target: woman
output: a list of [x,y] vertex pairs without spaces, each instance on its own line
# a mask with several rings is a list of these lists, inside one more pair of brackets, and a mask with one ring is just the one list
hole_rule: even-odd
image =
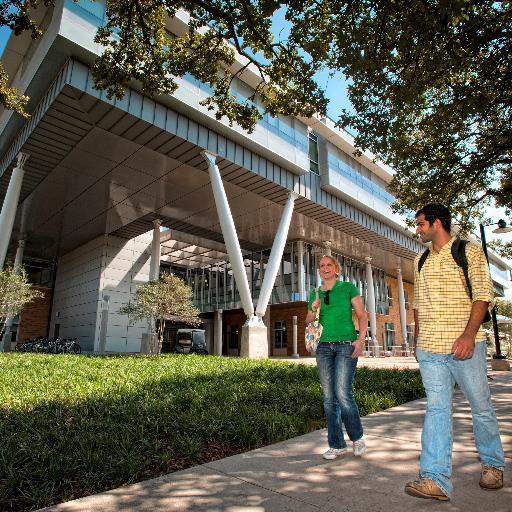
[[[333,460],[347,451],[347,446],[342,429],[342,423],[353,445],[353,455],[361,456],[366,448],[363,436],[363,430],[358,409],[352,389],[358,357],[363,351],[367,328],[367,315],[359,291],[352,283],[338,281],[340,266],[334,258],[328,255],[321,258],[319,268],[322,284],[318,291],[320,297],[316,299],[316,288],[310,292],[306,322],[314,321],[317,309],[320,308],[320,323],[324,326],[316,354],[316,360],[324,397],[324,407],[327,423],[329,449],[322,456],[328,460]],[[359,326],[359,335],[357,335],[352,316],[352,308],[356,312]]]

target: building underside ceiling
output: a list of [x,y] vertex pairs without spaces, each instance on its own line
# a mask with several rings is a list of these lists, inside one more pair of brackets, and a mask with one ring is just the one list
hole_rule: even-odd
[[[201,148],[67,85],[46,112],[20,150],[29,154],[14,233],[12,240],[26,238],[26,255],[51,259],[68,252],[99,236],[110,234],[126,238],[131,238],[153,229],[152,221],[159,218],[172,236],[163,246],[164,259],[178,264],[195,266],[225,260],[226,255],[206,163],[200,154]],[[299,197],[296,202],[288,240],[300,239],[318,244],[330,240],[334,251],[359,260],[371,255],[374,265],[394,275],[401,257],[405,279],[412,280],[412,251],[363,227],[304,197]],[[219,166],[242,249],[248,252],[270,248],[288,195],[288,189],[226,160],[219,160]],[[0,180],[0,200],[3,200],[14,161]]]

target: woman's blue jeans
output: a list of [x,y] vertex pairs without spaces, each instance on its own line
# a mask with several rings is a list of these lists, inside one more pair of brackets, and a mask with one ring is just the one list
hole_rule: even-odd
[[487,379],[486,356],[485,342],[477,342],[472,358],[464,360],[454,359],[453,355],[435,354],[417,349],[416,353],[424,386],[427,394],[427,406],[422,435],[422,450],[420,458],[420,476],[433,480],[449,497],[452,492],[451,474],[452,468],[452,401],[454,382],[458,384],[471,406],[475,444],[483,466],[489,466],[503,470],[505,465],[503,448],[501,443],[498,424],[491,401],[490,391]]
[[358,359],[352,359],[353,346],[348,344],[321,342],[317,346],[316,356],[317,366],[323,391],[325,413],[327,422],[328,438],[328,444],[330,448],[341,449],[347,446],[342,429],[342,423],[351,441],[358,441],[363,435],[363,430],[357,405],[354,397],[352,388]]

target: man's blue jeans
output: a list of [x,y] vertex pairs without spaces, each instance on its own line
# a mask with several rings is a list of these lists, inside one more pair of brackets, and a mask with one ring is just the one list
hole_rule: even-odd
[[341,449],[347,446],[342,429],[343,424],[349,437],[353,441],[358,441],[363,435],[363,430],[357,405],[353,393],[352,387],[356,369],[357,359],[352,359],[353,346],[348,344],[320,342],[316,352],[316,360],[324,397],[324,409],[327,421],[328,439],[329,448]]
[[420,477],[432,479],[449,497],[452,492],[451,474],[452,466],[452,398],[455,381],[469,402],[472,411],[474,440],[483,466],[493,467],[503,470],[505,465],[503,448],[501,443],[498,424],[491,401],[489,385],[487,380],[486,357],[486,342],[477,342],[472,358],[465,360],[454,359],[453,355],[435,354],[417,349],[416,353],[424,386],[427,394],[427,407],[422,434],[422,450],[420,458]]

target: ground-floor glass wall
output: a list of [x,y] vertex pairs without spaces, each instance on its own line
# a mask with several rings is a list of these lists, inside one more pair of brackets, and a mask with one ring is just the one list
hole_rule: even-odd
[[[270,304],[280,304],[302,300],[307,300],[310,291],[319,285],[318,263],[325,251],[324,247],[300,241],[293,241],[286,244],[270,299]],[[227,261],[219,261],[214,264],[193,268],[170,266],[166,269],[182,277],[193,290],[193,301],[203,313],[222,309],[228,310],[241,308],[240,296],[234,279],[231,264]],[[254,304],[258,300],[270,255],[270,249],[244,254],[244,265]],[[330,253],[340,264],[341,271],[340,280],[351,282],[358,288],[365,302],[367,293],[366,264],[337,253]],[[372,268],[376,303],[376,313],[388,315],[391,298],[390,291],[385,279],[384,271]],[[302,279],[302,286],[298,285]]]

